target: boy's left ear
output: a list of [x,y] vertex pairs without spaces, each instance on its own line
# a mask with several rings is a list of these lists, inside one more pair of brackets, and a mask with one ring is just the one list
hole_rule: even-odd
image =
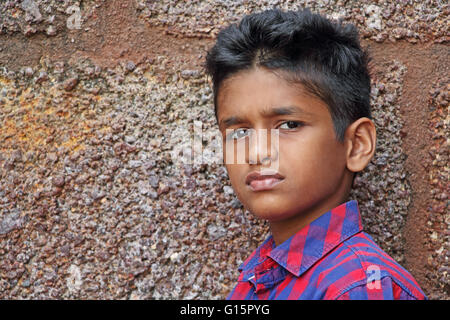
[[347,127],[345,134],[345,141],[347,161],[347,168],[353,172],[358,172],[363,170],[368,164],[374,155],[376,143],[376,131],[374,123],[368,118],[364,117],[357,120]]

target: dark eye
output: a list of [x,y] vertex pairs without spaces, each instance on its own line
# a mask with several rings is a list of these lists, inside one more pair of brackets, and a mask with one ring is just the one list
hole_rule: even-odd
[[280,125],[281,130],[282,129],[294,129],[302,125],[300,124],[302,123],[295,121],[287,121]]

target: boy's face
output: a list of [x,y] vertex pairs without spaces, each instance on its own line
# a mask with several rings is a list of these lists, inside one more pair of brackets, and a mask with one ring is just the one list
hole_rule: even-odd
[[[301,85],[289,83],[273,73],[262,68],[257,68],[247,71],[243,71],[224,81],[219,91],[217,99],[219,127],[224,137],[224,159],[226,159],[226,129],[238,130],[232,137],[232,143],[237,144],[236,139],[246,139],[245,164],[225,163],[233,187],[239,199],[251,213],[270,222],[295,220],[301,216],[312,216],[321,214],[345,201],[351,184],[352,173],[346,168],[346,152],[344,143],[337,141],[331,116],[326,104],[319,99],[305,93]],[[271,140],[267,142],[267,149],[263,150],[259,144],[250,144],[247,129],[266,129],[269,138],[271,129],[278,129],[278,145],[272,150]],[[250,173],[270,167],[276,169],[280,176],[249,183]],[[267,150],[272,159],[271,163],[261,162],[261,157]],[[259,160],[252,163],[249,159]]]

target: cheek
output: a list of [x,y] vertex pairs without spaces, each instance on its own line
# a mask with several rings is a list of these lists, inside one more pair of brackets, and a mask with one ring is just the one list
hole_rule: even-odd
[[306,173],[310,169],[318,165],[317,161],[320,161],[323,153],[322,145],[320,140],[305,136],[295,139],[285,140],[280,143],[279,156],[280,165],[286,170],[295,172],[300,169],[302,173]]
[[332,180],[334,176],[338,175],[341,169],[345,169],[345,164],[342,147],[339,147],[338,143],[326,135],[317,135],[314,137],[297,139],[296,141],[289,141],[280,146],[280,170],[284,170],[288,174],[299,177],[298,183],[306,182],[311,183],[311,179],[318,183],[322,180]]

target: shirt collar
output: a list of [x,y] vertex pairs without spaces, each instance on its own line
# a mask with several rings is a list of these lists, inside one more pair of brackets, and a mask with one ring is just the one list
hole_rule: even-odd
[[245,260],[238,269],[246,274],[251,274],[256,266],[269,257],[291,273],[298,277],[308,269],[318,260],[324,256],[335,247],[350,237],[362,230],[362,224],[358,204],[356,200],[351,200],[325,213],[299,231],[280,245],[276,247],[271,235]]

